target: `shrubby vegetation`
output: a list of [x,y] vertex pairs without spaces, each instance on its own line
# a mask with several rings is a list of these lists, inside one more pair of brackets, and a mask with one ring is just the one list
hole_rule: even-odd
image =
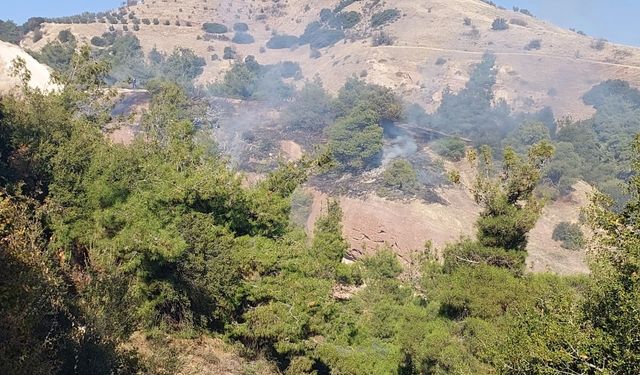
[[382,26],[395,21],[400,18],[401,14],[399,10],[395,9],[387,9],[373,14],[371,18],[371,27],[376,28]]
[[209,86],[209,90],[213,95],[247,99],[266,100],[274,102],[279,102],[293,96],[294,92],[293,88],[289,85],[283,82],[283,78],[299,77],[300,73],[300,68],[298,64],[290,62],[284,62],[272,65],[260,65],[252,55],[246,57],[244,61],[236,61],[230,70],[226,72],[222,81]]
[[501,31],[506,30],[509,28],[509,24],[507,20],[503,18],[496,18],[492,23],[492,29],[496,31]]
[[[91,45],[100,48],[92,51],[96,58],[105,62],[110,66],[110,71],[107,77],[107,82],[112,85],[128,85],[134,80],[141,86],[154,79],[160,79],[172,81],[186,88],[192,88],[193,80],[201,74],[206,63],[204,59],[196,55],[192,50],[177,47],[169,56],[154,49],[149,54],[149,63],[145,57],[140,42],[134,34],[115,32],[105,32],[102,36],[92,38]],[[72,66],[72,59],[78,48],[75,36],[68,30],[62,30],[56,40],[45,45],[40,52],[34,54],[35,58],[62,73],[67,72]]]
[[245,32],[237,32],[232,39],[232,42],[238,44],[251,44],[255,42],[255,40],[253,36]]
[[407,160],[401,159],[395,159],[388,164],[383,175],[383,182],[386,187],[403,191],[410,192],[415,189],[418,185],[417,173],[411,164]]
[[266,47],[270,49],[283,49],[292,47],[298,43],[298,38],[294,36],[288,35],[273,35],[267,43]]
[[228,27],[222,24],[218,23],[204,23],[202,27],[205,32],[209,33],[218,34],[222,34],[228,32]]
[[443,157],[452,161],[459,161],[463,159],[465,155],[466,151],[466,146],[464,142],[460,139],[456,137],[452,138],[451,137],[447,137],[432,143],[432,147],[437,154]]
[[585,244],[584,234],[583,233],[580,225],[576,223],[560,222],[554,229],[552,236],[553,240],[562,242],[562,247],[567,249],[574,250],[581,250]]
[[69,69],[73,57],[78,46],[75,36],[68,30],[64,30],[59,32],[56,40],[48,43],[38,52],[33,54],[36,59],[41,62],[58,71],[65,71]]
[[[290,222],[292,193],[325,159],[284,164],[253,187],[247,187],[223,157],[212,151],[205,130],[193,125],[201,114],[180,84],[156,81],[150,87],[152,101],[143,121],[144,133],[128,146],[110,143],[101,132],[109,119],[104,97],[110,69],[108,60],[95,60],[87,47],[72,56],[73,74],[61,75],[64,85],[61,91],[46,95],[26,88],[21,95],[0,98],[0,308],[0,373],[159,373],[168,369],[142,360],[129,341],[133,331],[189,337],[193,334],[222,334],[250,356],[265,355],[285,373],[411,374],[436,373],[639,373],[640,367],[639,331],[640,311],[638,200],[640,183],[636,177],[629,180],[630,202],[614,211],[610,199],[598,195],[586,214],[594,229],[596,250],[591,275],[572,277],[524,273],[527,236],[544,206],[534,193],[554,149],[547,138],[528,146],[524,157],[511,147],[501,153],[502,164],[495,169],[488,147],[468,155],[478,170],[473,192],[482,209],[474,239],[462,239],[446,248],[442,264],[434,259],[430,246],[414,255],[418,272],[409,277],[391,249],[383,249],[350,266],[341,262],[349,247],[343,236],[339,204],[330,201],[325,214],[316,224],[312,241]],[[343,87],[334,106],[338,122],[329,128],[333,154],[342,168],[365,169],[379,150],[383,122],[399,120],[405,110],[390,90],[353,79]],[[623,109],[634,90],[610,83],[591,93],[587,100],[599,104],[593,132],[604,137],[600,124],[610,105]],[[234,65],[238,77],[258,75],[264,67],[251,60]],[[629,152],[633,176],[640,172],[640,138],[633,138]],[[484,93],[492,82],[476,76],[461,96]],[[390,181],[413,179],[409,169],[395,162]],[[529,125],[512,140],[522,139],[539,125]],[[322,96],[310,85],[307,99]],[[597,94],[614,91],[613,98]]]

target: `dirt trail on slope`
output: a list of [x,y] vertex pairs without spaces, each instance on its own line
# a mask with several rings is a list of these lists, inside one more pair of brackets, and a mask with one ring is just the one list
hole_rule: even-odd
[[566,56],[561,56],[552,54],[538,53],[512,52],[497,52],[488,50],[486,51],[470,51],[423,46],[411,45],[396,45],[392,46],[380,46],[377,48],[388,49],[418,49],[443,52],[464,54],[477,56],[481,56],[490,51],[493,55],[500,56],[514,56],[537,57],[545,57],[576,62],[586,63],[625,68],[636,69],[640,70],[640,66],[615,63],[589,59]]

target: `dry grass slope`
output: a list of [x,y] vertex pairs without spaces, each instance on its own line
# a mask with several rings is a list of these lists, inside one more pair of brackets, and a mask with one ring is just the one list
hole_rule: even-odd
[[[640,52],[635,48],[607,43],[600,49],[593,48],[593,39],[522,14],[496,8],[477,0],[398,0],[392,4],[367,0],[357,1],[344,9],[363,13],[362,21],[347,33],[347,38],[333,46],[323,49],[319,58],[310,58],[309,46],[278,50],[261,50],[273,34],[302,35],[307,24],[316,20],[321,9],[335,7],[337,0],[322,0],[311,3],[301,0],[277,1],[149,0],[126,9],[140,19],[158,19],[159,24],[141,25],[136,33],[147,52],[154,47],[168,52],[177,46],[191,48],[209,61],[201,80],[202,84],[217,79],[230,65],[231,61],[212,61],[211,55],[222,56],[223,47],[232,46],[242,55],[256,55],[261,63],[271,63],[286,60],[298,61],[306,78],[319,74],[329,89],[336,90],[347,77],[368,70],[367,80],[393,87],[407,97],[431,109],[437,108],[443,88],[448,86],[455,90],[461,88],[467,80],[470,68],[487,51],[493,51],[498,57],[499,73],[496,95],[519,109],[534,110],[551,105],[558,117],[569,116],[577,119],[591,116],[592,109],[582,104],[581,96],[594,85],[606,79],[622,78],[640,86]],[[220,22],[230,27],[237,22],[246,22],[256,43],[235,46],[231,41],[204,40],[201,25],[205,22]],[[403,14],[399,20],[383,28],[395,38],[394,46],[373,47],[370,41],[371,29],[370,20],[372,12],[395,7]],[[60,30],[69,28],[85,42],[108,30],[109,24],[45,25],[45,38],[37,43],[25,42],[25,47],[37,49],[56,36]],[[491,23],[498,17],[517,21],[504,31],[491,31]],[[541,40],[541,49],[524,49],[533,40]],[[436,64],[437,59],[446,60],[445,64]],[[120,31],[124,25],[113,25]],[[469,26],[462,21],[469,18]],[[230,39],[233,35],[231,30],[227,35]]]

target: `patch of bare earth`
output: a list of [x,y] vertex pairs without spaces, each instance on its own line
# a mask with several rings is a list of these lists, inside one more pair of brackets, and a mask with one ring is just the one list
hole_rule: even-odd
[[560,274],[572,274],[589,272],[586,260],[586,251],[569,250],[562,248],[560,243],[552,239],[553,231],[556,225],[563,221],[575,223],[579,221],[580,209],[589,203],[589,198],[593,191],[591,186],[583,182],[579,182],[573,186],[575,191],[567,197],[551,203],[545,207],[543,214],[529,236],[527,267],[531,272],[552,272]]
[[135,349],[141,358],[141,362],[149,367],[152,373],[163,374],[190,375],[243,375],[247,374],[266,375],[279,373],[265,360],[249,361],[239,356],[230,346],[219,339],[207,336],[202,336],[190,339],[184,339],[167,336],[151,339],[139,332],[133,335],[126,347]]

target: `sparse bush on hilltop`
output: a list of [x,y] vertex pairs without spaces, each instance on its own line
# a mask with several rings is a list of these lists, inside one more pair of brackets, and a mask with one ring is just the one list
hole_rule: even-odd
[[591,42],[591,48],[596,50],[601,51],[605,49],[607,42],[607,40],[602,38],[598,39]]
[[525,46],[525,50],[537,50],[541,49],[541,40],[539,39],[534,39],[536,40],[532,40]]
[[583,248],[585,244],[584,234],[583,233],[580,225],[576,223],[562,222],[555,226],[552,236],[553,240],[561,242],[563,248],[571,250],[579,250]]
[[500,31],[507,30],[509,27],[508,21],[506,19],[502,18],[497,18],[493,21],[492,26],[492,30],[496,31]]
[[399,9],[386,9],[386,10],[374,13],[371,18],[371,27],[376,28],[395,21],[401,16]]
[[471,26],[472,24],[472,19],[468,17],[465,17],[463,20],[463,25],[467,26]]
[[532,17],[534,17],[534,16],[528,9],[520,8],[519,12],[525,15]]
[[372,38],[372,46],[376,47],[379,46],[386,46],[393,45],[394,41],[392,36],[388,33],[384,31],[380,31],[380,32],[375,33]]
[[204,23],[202,27],[205,32],[215,34],[224,34],[224,33],[228,32],[228,27],[224,25],[219,23]]
[[514,18],[510,20],[510,22],[511,24],[520,26],[525,27],[528,25],[527,22],[521,19],[517,18]]

